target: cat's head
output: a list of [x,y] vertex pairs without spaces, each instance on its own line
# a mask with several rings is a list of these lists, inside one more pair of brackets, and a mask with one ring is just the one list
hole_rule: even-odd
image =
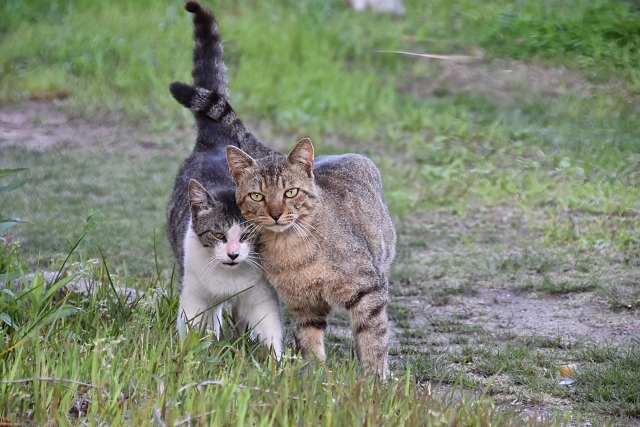
[[287,156],[276,155],[256,160],[238,148],[231,146],[227,146],[227,158],[232,176],[237,185],[236,200],[245,218],[253,224],[261,228],[275,232],[281,232],[289,228],[298,220],[302,220],[312,213],[315,204],[316,192],[313,175],[314,153],[313,145],[308,138],[301,139]]
[[233,268],[246,261],[256,267],[257,256],[253,250],[256,234],[251,231],[255,228],[244,222],[235,201],[233,192],[217,194],[215,200],[198,181],[191,179],[189,183],[189,198],[191,213],[191,226],[201,244],[211,252],[211,261]]

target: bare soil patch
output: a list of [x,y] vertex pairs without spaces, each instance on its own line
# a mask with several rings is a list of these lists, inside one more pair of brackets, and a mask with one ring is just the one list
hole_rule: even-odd
[[[405,253],[397,259],[396,269],[408,268],[409,284],[405,277],[393,284],[396,294],[395,301],[411,308],[418,318],[416,323],[423,324],[430,317],[453,320],[469,325],[482,325],[484,331],[496,334],[508,332],[520,335],[535,334],[572,340],[591,340],[599,342],[620,343],[640,340],[640,313],[636,310],[615,309],[607,302],[601,289],[574,292],[550,289],[536,286],[544,279],[557,283],[568,282],[592,275],[606,285],[618,281],[625,283],[633,282],[640,274],[636,267],[621,266],[620,260],[623,255],[602,251],[576,252],[541,247],[537,231],[531,229],[536,217],[506,208],[474,208],[462,218],[450,213],[445,209],[438,209],[421,218],[403,222],[399,239],[401,251],[405,247]],[[580,271],[580,264],[590,264],[594,269],[587,274]]]
[[[123,118],[115,114],[109,114],[89,120],[79,115],[70,114],[62,105],[50,102],[39,102],[33,101],[15,105],[0,105],[0,147],[15,146],[41,151],[55,149],[63,145],[74,145],[86,150],[105,150],[126,148],[128,150],[162,149],[180,142],[186,156],[191,149],[195,138],[195,127],[175,128],[161,134],[147,132],[143,126],[130,126],[123,124]],[[255,130],[267,144],[281,152],[287,152],[297,141],[294,136],[288,136],[276,133],[267,122],[248,122],[249,129]]]
[[77,115],[70,114],[63,107],[50,102],[28,102],[18,105],[0,105],[0,148],[11,146],[18,146],[39,151],[45,151],[58,148],[63,145],[76,145],[86,150],[93,149],[102,150],[121,149],[125,147],[129,149],[161,148],[162,142],[169,139],[178,140],[189,138],[193,133],[192,129],[182,130],[176,129],[162,136],[151,134],[141,129],[123,125],[122,118],[115,115],[106,115],[89,120]]
[[590,95],[594,87],[580,73],[561,67],[550,67],[509,59],[496,59],[488,63],[479,61],[467,62],[452,61],[448,60],[434,61],[433,71],[423,78],[413,78],[401,85],[401,89],[411,92],[416,97],[440,97],[452,94],[466,93],[478,96],[482,96],[497,103],[511,103],[525,94],[529,97],[555,97],[568,94],[576,95],[582,97]]
[[593,292],[572,295],[532,297],[523,292],[500,289],[481,288],[453,298],[445,304],[435,304],[416,298],[397,298],[395,302],[404,304],[416,313],[429,313],[420,316],[413,322],[420,324],[429,319],[454,319],[470,326],[481,325],[484,331],[502,334],[507,333],[526,336],[531,334],[568,340],[591,340],[612,343],[628,342],[640,339],[640,319],[629,312],[610,312]]
[[0,147],[14,145],[42,151],[52,149],[61,144],[72,141],[82,140],[88,143],[95,143],[108,137],[113,131],[113,127],[99,122],[93,123],[71,116],[62,109],[48,102],[31,102],[19,105],[4,105],[0,107]]

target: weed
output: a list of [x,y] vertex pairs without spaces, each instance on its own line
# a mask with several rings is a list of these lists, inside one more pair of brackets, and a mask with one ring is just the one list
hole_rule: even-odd
[[[19,218],[4,218],[0,215],[0,234],[4,233],[7,230],[21,222]],[[24,185],[27,181],[27,179],[22,179],[13,182],[7,185],[0,187],[0,194],[9,192],[17,189]],[[22,172],[26,168],[21,168],[17,169],[0,169],[0,178],[10,175]],[[6,241],[1,236],[0,237],[1,240]],[[0,273],[2,270],[0,268]]]
[[[590,347],[583,352],[583,357],[598,363],[593,364],[586,364],[578,369],[576,376],[577,385],[575,389],[576,398],[589,408],[596,411],[625,418],[638,418],[640,414],[640,400],[637,385],[640,380],[640,349],[635,345],[630,346],[609,346],[604,348]],[[608,404],[612,401],[617,402],[615,408]]]
[[626,309],[632,310],[640,308],[640,288],[636,281],[626,281],[607,284],[602,287],[602,294],[611,308],[615,310]]

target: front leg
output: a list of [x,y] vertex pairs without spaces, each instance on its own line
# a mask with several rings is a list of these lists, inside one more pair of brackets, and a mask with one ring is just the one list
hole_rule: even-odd
[[185,321],[189,325],[197,328],[204,324],[215,332],[217,340],[220,338],[222,309],[221,303],[214,307],[210,296],[201,282],[196,276],[187,273],[184,278],[182,289],[180,296],[179,314]]
[[254,336],[268,349],[272,349],[274,355],[276,360],[280,360],[284,353],[284,330],[279,302],[277,294],[266,281],[261,284],[257,284],[252,288],[235,297],[232,303],[234,316],[240,333],[244,333],[247,328],[251,329]]
[[327,318],[331,310],[329,305],[324,301],[312,307],[292,307],[292,311],[295,319],[298,343],[304,357],[308,357],[313,353],[321,363],[327,359],[324,348],[324,333],[327,326]]

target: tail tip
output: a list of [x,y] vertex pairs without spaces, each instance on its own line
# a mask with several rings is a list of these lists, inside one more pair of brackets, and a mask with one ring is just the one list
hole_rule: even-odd
[[191,0],[185,4],[185,10],[186,10],[191,13],[195,14],[199,13],[202,9],[201,5],[198,2]]

